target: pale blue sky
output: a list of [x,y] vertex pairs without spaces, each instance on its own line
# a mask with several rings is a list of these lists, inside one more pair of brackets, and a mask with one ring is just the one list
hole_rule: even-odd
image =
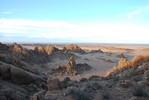
[[0,42],[56,42],[60,43],[67,42],[102,43],[144,43],[149,44],[148,34],[149,32],[149,0],[1,0],[0,3]]

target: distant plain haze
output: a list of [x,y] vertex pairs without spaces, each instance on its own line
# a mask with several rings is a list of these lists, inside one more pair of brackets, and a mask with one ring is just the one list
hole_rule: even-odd
[[35,43],[123,43],[130,44],[128,43],[135,44],[149,44],[149,0],[1,0],[0,3],[0,42],[6,42]]

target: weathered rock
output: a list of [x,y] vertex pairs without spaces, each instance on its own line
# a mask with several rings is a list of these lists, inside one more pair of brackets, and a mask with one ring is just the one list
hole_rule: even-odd
[[130,100],[140,100],[136,97],[134,96],[129,99]]
[[75,68],[76,64],[75,59],[74,61],[73,57],[70,57],[70,58],[66,66],[66,70],[69,72],[72,68]]
[[50,55],[54,52],[60,51],[59,50],[59,49],[51,45],[47,45],[49,46],[45,47],[45,50],[48,55]]
[[37,52],[45,53],[45,51],[44,47],[40,46],[39,47],[35,47],[34,50]]
[[78,46],[74,44],[70,44],[68,45],[67,45],[66,49],[68,50],[66,51],[71,51],[82,54],[83,54],[87,53]]
[[145,80],[149,81],[149,70],[148,70],[144,72],[144,76]]
[[72,58],[74,57],[70,57],[70,58],[67,64],[66,65],[66,73],[64,74],[69,75],[76,75],[77,73],[76,69],[75,71],[76,65],[76,63],[74,59]]
[[135,56],[131,61],[133,67],[137,67],[142,65],[144,63],[149,62],[149,56]]
[[22,48],[21,46],[16,43],[14,43],[12,47],[12,50],[16,52],[18,52],[23,54],[27,54],[27,51]]
[[64,100],[66,99],[61,99],[62,97],[62,93],[61,93],[57,91],[53,92],[51,91],[47,91],[45,95],[44,100]]
[[141,81],[137,82],[138,85],[142,87],[148,86],[149,84],[149,82],[147,81]]
[[28,99],[27,96],[28,95],[21,92],[16,89],[17,90],[10,88],[6,88],[8,89],[0,89],[0,100],[24,100]]
[[36,93],[32,96],[31,100],[45,100],[44,97],[44,96],[46,92],[45,90],[42,90]]
[[96,50],[93,50],[89,53],[105,53],[100,49]]
[[69,83],[67,82],[71,81],[69,77],[65,77],[67,78],[64,78],[63,82],[65,83]]
[[121,58],[121,59],[118,64],[119,64],[118,67],[120,69],[131,67],[131,62],[129,61],[125,58]]
[[38,52],[45,53],[49,55],[53,54],[55,52],[59,51],[59,49],[51,45],[49,45],[45,47],[41,46],[37,47],[36,46],[34,50]]
[[0,76],[4,77],[2,78],[10,79],[11,75],[10,74],[10,70],[11,66],[5,65],[0,65]]
[[60,80],[57,78],[48,78],[47,80],[47,84],[48,90],[51,90],[60,89]]
[[47,84],[43,82],[39,84],[40,87],[45,90],[48,90]]
[[34,82],[36,78],[33,74],[26,71],[22,69],[15,67],[11,67],[11,79],[15,82],[21,84],[29,84],[33,82],[33,80]]
[[138,56],[134,57],[132,60],[128,60],[124,58],[123,58],[119,61],[119,65],[115,67],[119,70],[115,70],[113,69],[107,73],[107,76],[117,75],[124,71],[126,70],[124,69],[128,69],[132,68],[131,71],[132,69],[132,73],[129,74],[133,76],[138,75],[138,72],[140,75],[143,71],[148,69],[148,65],[144,65],[146,66],[141,68],[144,68],[140,70],[141,69],[137,69],[138,71],[133,72],[133,71],[144,63],[145,63],[149,62],[149,56]]
[[115,56],[121,58],[125,58],[124,54],[123,53],[119,53]]

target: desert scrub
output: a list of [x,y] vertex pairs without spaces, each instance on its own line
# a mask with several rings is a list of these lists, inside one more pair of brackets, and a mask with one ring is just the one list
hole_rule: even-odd
[[144,97],[148,96],[147,92],[141,87],[135,87],[133,90],[133,96]]
[[105,93],[101,95],[103,99],[108,100],[109,100],[109,94],[107,93]]
[[69,95],[70,95],[76,100],[91,100],[91,97],[88,92],[83,91],[79,89],[74,88],[69,91]]
[[101,87],[98,83],[90,83],[86,85],[86,88],[91,90],[95,90],[93,91],[97,90],[101,90],[102,89],[102,85]]

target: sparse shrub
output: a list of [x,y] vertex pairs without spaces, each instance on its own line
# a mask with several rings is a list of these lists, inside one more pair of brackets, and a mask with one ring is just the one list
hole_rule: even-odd
[[113,80],[115,82],[119,81],[121,79],[118,77],[114,77]]
[[96,75],[91,75],[93,76],[89,77],[90,82],[92,80],[93,81],[97,81],[101,80],[101,77]]
[[104,93],[103,95],[102,93],[102,98],[108,100],[109,100],[109,94],[108,93]]
[[88,81],[87,78],[82,78],[81,77],[80,82],[84,82]]
[[69,77],[65,77],[67,78],[64,78],[63,82],[65,83],[69,83],[67,82],[71,81]]
[[141,97],[142,96],[147,96],[147,94],[144,90],[143,88],[139,87],[135,87],[133,90],[133,96],[137,96]]
[[98,83],[90,83],[86,85],[86,88],[92,90],[97,90],[102,89],[102,85],[101,87]]
[[69,94],[76,100],[91,100],[91,97],[88,92],[83,91],[79,89],[74,89],[76,88],[72,89],[69,91]]

